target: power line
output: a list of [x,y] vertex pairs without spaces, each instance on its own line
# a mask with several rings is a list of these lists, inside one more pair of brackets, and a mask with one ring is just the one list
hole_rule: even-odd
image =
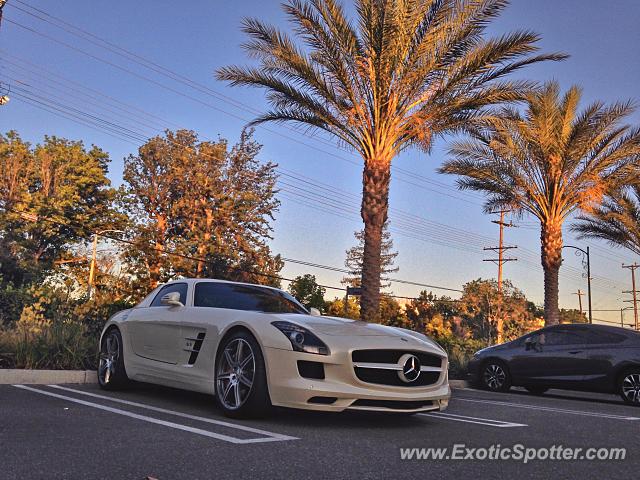
[[[21,0],[15,0],[22,5],[38,13],[36,14],[14,5],[12,7],[32,17],[44,22],[106,50],[116,54],[144,67],[214,98],[247,112],[254,113],[259,111],[248,105],[222,94],[202,84],[127,49],[119,46],[71,23],[35,7]],[[63,45],[89,56],[94,59],[123,70],[131,74],[152,82],[164,88],[171,88],[158,83],[147,77],[141,76],[130,70],[76,48],[65,42],[46,36]],[[450,185],[430,179],[399,167],[393,167],[396,171],[411,178],[415,178],[423,182],[434,184],[449,189],[453,189]],[[335,148],[335,143],[313,136],[309,138]],[[338,156],[329,152],[323,151],[330,155],[353,164],[359,165],[359,163]],[[457,196],[436,191],[434,192],[464,201],[468,200]],[[21,24],[13,22],[19,26],[39,35],[45,35]],[[322,150],[293,138],[286,137],[315,149]],[[408,181],[404,179],[399,179],[420,188],[426,187]],[[285,126],[299,134],[300,130]],[[266,130],[276,134],[281,134],[261,126]],[[195,101],[199,100],[187,95],[187,97]],[[222,113],[233,115],[223,110]],[[56,25],[55,21],[63,25]],[[43,19],[42,15],[48,17]]]
[[[424,241],[424,238],[418,237],[409,233],[412,232],[418,233],[421,235],[427,234],[433,236],[437,239],[439,234],[433,232],[427,233],[421,230],[415,228],[416,218],[424,222],[428,222],[439,228],[453,228],[442,224],[437,224],[437,222],[430,222],[419,217],[412,216],[411,221],[411,225],[405,227],[401,234],[416,239]],[[81,118],[86,124],[87,120],[93,127],[105,127],[105,125],[96,124],[100,119],[90,114],[89,118]],[[440,235],[443,241],[431,240],[431,243],[436,243],[444,246],[451,247],[451,238]],[[470,236],[482,237],[471,232],[460,230],[460,238],[466,238]],[[48,104],[48,107],[53,108],[58,113],[64,112],[59,108],[60,104],[56,101],[54,105]],[[75,108],[71,113],[72,119],[78,120],[78,115],[83,113]],[[121,133],[127,135],[127,139],[131,140],[133,131],[127,131]],[[342,204],[339,205],[323,202],[325,204],[337,208],[345,208]],[[146,139],[141,135],[134,139],[142,144]],[[113,123],[107,126],[113,134],[113,128],[118,128]],[[316,197],[306,195],[302,195],[303,197],[317,201]],[[26,96],[26,98],[36,102],[39,100]],[[41,100],[51,102],[51,99],[46,99],[40,97]],[[475,248],[466,250],[475,252]],[[336,201],[333,197],[327,200]],[[298,194],[299,197],[301,192],[293,192]],[[537,267],[540,265],[533,264]],[[453,231],[457,231],[454,227]]]
[[[86,54],[84,55],[89,55],[90,57],[100,61],[105,62],[108,64],[129,72],[134,75],[138,77],[156,84],[163,87],[164,88],[170,88],[172,87],[167,87],[143,76],[138,75],[125,68],[99,58],[89,53],[82,51],[80,52]],[[422,181],[430,181],[432,180],[427,179],[415,174],[415,173],[408,171],[405,172],[401,170],[402,173],[407,175],[413,178],[418,178]],[[57,41],[59,43],[63,44],[63,45],[76,50],[80,50],[72,46],[64,42]],[[18,24],[20,26],[27,29],[28,30],[34,32],[32,33],[40,34],[40,32],[35,31],[32,29],[23,26]],[[359,164],[356,162],[350,161],[345,159],[341,157],[337,157],[339,158],[353,164]],[[193,98],[195,97],[187,96],[187,98],[191,98],[195,100],[195,101],[199,101],[200,100]],[[326,153],[328,153],[333,156],[337,156],[328,152],[324,151]],[[306,145],[311,147],[312,148],[318,148],[305,144]],[[22,3],[26,5],[28,5],[24,2],[20,2]],[[439,183],[440,182],[431,181],[435,183]],[[12,22],[16,24],[18,23],[16,22]],[[295,141],[297,140],[295,139],[291,139]],[[450,187],[447,184],[446,187]],[[109,42],[104,41],[108,44]],[[418,186],[422,187],[423,186],[417,185]],[[163,67],[158,67],[161,68],[165,68]],[[207,88],[209,87],[205,87],[203,88]],[[440,185],[444,185],[446,184],[442,184]],[[439,192],[437,193],[441,193],[443,192]],[[53,40],[56,41],[54,38]],[[210,107],[210,104],[206,104],[209,105]],[[202,103],[201,100],[200,103]],[[119,48],[121,47],[116,47]],[[154,62],[149,62],[152,63]],[[236,102],[239,103],[241,102]],[[225,113],[227,112],[222,112]],[[276,133],[278,132],[273,132]],[[410,183],[412,182],[407,182]],[[538,266],[540,265],[535,265]]]
[[[176,93],[191,99],[205,105],[210,107],[215,108],[223,113],[228,113],[233,116],[234,115],[227,112],[223,110],[218,109],[210,104],[203,102],[196,98],[185,94],[153,80],[135,73],[130,70],[108,61],[95,56],[91,54],[66,43],[58,40],[34,30],[12,21],[15,24],[32,32],[33,33],[44,36],[53,40],[67,47],[80,52],[93,58],[99,61],[103,62],[127,72],[135,76],[144,80],[149,81],[163,88],[167,88]],[[98,39],[101,41],[127,53],[145,61],[145,62],[154,66],[156,73],[158,70],[156,69],[164,70],[165,72],[169,72],[175,76],[180,74],[176,74],[168,69],[162,67],[155,63],[147,60],[140,56],[131,52],[116,46],[105,40],[100,39],[96,36],[76,27],[72,26],[77,30],[81,30],[88,35],[90,35],[94,38]],[[335,157],[353,164],[358,165],[360,164],[354,161],[348,160],[344,158],[331,153],[300,141],[295,138],[287,137],[285,134],[285,138],[288,138],[294,141],[329,154]],[[413,178],[417,178],[422,181],[445,185],[448,189],[450,186],[436,182],[421,176],[409,171],[404,171],[403,169],[399,169],[400,172]],[[211,90],[211,92],[216,93],[207,87],[187,79],[189,81],[195,84],[204,89]],[[52,23],[28,12],[24,12],[49,23]],[[262,126],[266,130],[279,135],[283,135],[278,132],[273,131]],[[72,25],[58,18],[57,20],[68,25]],[[19,2],[36,10],[35,7],[31,7],[25,2]],[[45,13],[40,10],[40,12],[52,18],[57,18]],[[436,192],[444,195],[451,196],[451,195],[436,191]],[[423,186],[415,184],[408,182],[419,187],[424,188]],[[152,68],[148,66],[150,65],[141,64],[147,68]],[[245,121],[247,120],[240,117],[236,116],[234,117],[241,119]],[[51,24],[59,28],[62,28],[58,25]],[[244,105],[240,102],[234,102],[237,104]],[[109,50],[113,52],[113,49],[106,48]],[[188,77],[182,76],[183,80]],[[318,140],[315,136],[313,140]],[[177,80],[174,77],[173,80]],[[95,42],[90,42],[95,44]],[[299,132],[296,130],[297,134]],[[568,266],[564,268],[569,268]],[[401,181],[404,179],[400,179]]]
[[[97,61],[101,62],[135,77],[146,81],[175,94],[191,100],[199,104],[215,110],[243,122],[248,123],[249,119],[240,116],[220,108],[210,103],[157,81],[153,79],[132,71],[132,70],[100,57],[32,28],[10,19],[7,19],[7,21],[25,30],[54,42],[72,50],[87,56]],[[305,142],[297,138],[269,128],[264,125],[258,125],[255,127],[282,137],[294,142],[331,156],[335,158],[353,165],[360,166],[360,162],[355,160],[345,158],[339,155],[321,148]],[[421,176],[399,167],[393,167],[393,170],[403,175],[409,176],[418,179],[423,182],[437,185],[441,188],[451,188],[449,185]],[[451,194],[445,194],[421,185],[413,184],[421,188],[464,201],[468,200]],[[336,148],[332,143],[317,137],[310,137],[315,141]],[[302,135],[309,138],[306,133],[288,126],[284,124],[284,128],[294,131],[297,135]],[[405,179],[399,178],[399,180],[408,183]],[[143,64],[141,66],[149,67]],[[174,77],[172,80],[177,81]],[[158,73],[163,73],[155,70]]]
[[[261,112],[247,104],[220,93],[203,84],[127,49],[117,45],[73,24],[30,5],[22,0],[15,0],[20,4],[64,25],[64,27],[33,13],[13,5],[13,7],[29,15],[75,36],[83,39],[94,45],[116,54],[153,71],[226,103],[232,106],[253,114],[260,114]],[[396,170],[410,177],[449,189],[458,190],[445,183],[430,179],[409,170],[396,167]],[[306,136],[333,148],[338,148],[335,143],[301,131],[288,125],[284,127],[298,134],[302,133]],[[465,192],[470,196],[474,196],[483,201],[484,196],[470,192]],[[467,201],[460,197],[452,197]]]

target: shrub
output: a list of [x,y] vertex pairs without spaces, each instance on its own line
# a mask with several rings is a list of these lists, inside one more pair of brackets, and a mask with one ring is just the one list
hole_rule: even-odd
[[65,322],[54,324],[40,332],[33,334],[25,332],[17,336],[16,349],[16,368],[22,368],[77,369],[94,369],[96,365],[97,348],[94,339],[87,336],[85,326],[77,322]]
[[95,369],[97,364],[97,342],[102,328],[109,317],[115,312],[130,306],[123,302],[108,303],[98,300],[73,297],[66,289],[58,289],[41,287],[31,291],[31,299],[23,308],[18,320],[0,330],[0,368],[61,369]]
[[446,335],[434,338],[445,350],[449,357],[449,377],[455,379],[462,379],[466,376],[468,363],[475,352],[489,345],[484,341],[467,338],[463,338],[452,335]]

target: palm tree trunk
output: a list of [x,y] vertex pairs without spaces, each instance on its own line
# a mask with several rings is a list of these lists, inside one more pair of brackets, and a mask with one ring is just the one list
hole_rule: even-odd
[[363,173],[363,193],[361,209],[361,215],[365,225],[364,232],[364,247],[362,269],[362,293],[360,301],[360,319],[365,321],[374,322],[378,320],[379,312],[382,259],[381,254],[383,231],[383,227],[387,219],[388,209],[388,201],[390,178],[390,161],[377,159],[365,162]]
[[556,221],[547,223],[542,225],[541,234],[541,246],[542,264],[544,272],[544,286],[545,290],[544,299],[544,314],[546,326],[559,324],[560,317],[558,303],[559,291],[559,272],[562,261],[562,247],[563,243],[562,234],[562,224]]

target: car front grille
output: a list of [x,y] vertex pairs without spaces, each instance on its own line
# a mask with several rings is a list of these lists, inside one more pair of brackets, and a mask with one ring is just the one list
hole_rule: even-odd
[[[444,363],[443,357],[425,352],[401,350],[374,349],[370,350],[357,350],[351,353],[356,377],[363,382],[382,385],[402,387],[424,387],[437,383],[443,373]],[[408,354],[415,355],[420,362],[422,369],[418,378],[410,382],[404,381],[401,377],[402,366],[400,362],[401,358]]]
[[442,357],[430,353],[418,351],[399,350],[391,349],[372,349],[368,350],[356,350],[352,352],[352,358],[353,362],[381,363],[387,363],[396,364],[403,355],[408,354],[413,354],[418,358],[423,366],[441,367],[442,361]]

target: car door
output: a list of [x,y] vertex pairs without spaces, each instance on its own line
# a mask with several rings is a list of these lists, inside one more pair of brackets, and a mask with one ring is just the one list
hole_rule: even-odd
[[588,364],[588,371],[585,376],[585,388],[592,390],[598,390],[607,391],[611,389],[613,385],[614,368],[619,360],[620,345],[626,340],[626,336],[619,333],[606,330],[601,327],[591,327],[587,332],[587,340],[585,353]]
[[187,296],[187,284],[182,282],[169,284],[162,288],[154,298],[149,307],[135,309],[135,315],[131,315],[128,320],[128,327],[132,345],[135,354],[146,359],[167,364],[176,364],[179,359],[181,318],[183,317],[186,306],[166,306],[161,303],[161,298],[168,293],[179,292],[181,304],[185,305]]
[[568,328],[558,327],[543,330],[529,337],[530,341],[523,341],[520,347],[520,352],[512,358],[514,373],[518,383],[529,385],[542,385],[559,388],[573,388],[579,385],[583,381],[588,369],[585,351],[585,338],[584,333],[574,327]]

